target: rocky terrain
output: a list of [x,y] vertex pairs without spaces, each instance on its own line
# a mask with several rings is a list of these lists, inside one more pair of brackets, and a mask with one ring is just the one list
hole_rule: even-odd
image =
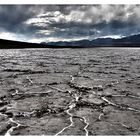
[[50,135],[54,136],[63,135],[80,135],[84,136],[93,135],[140,135],[140,54],[140,49],[98,48],[92,49],[66,49],[26,49],[0,50],[0,135]]

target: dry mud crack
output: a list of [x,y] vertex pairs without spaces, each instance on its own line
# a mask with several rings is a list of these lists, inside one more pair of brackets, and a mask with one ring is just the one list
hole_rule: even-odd
[[139,55],[140,51],[139,49],[100,49],[94,49],[43,49],[33,50],[35,49],[15,50],[1,50],[0,80],[0,135],[52,135],[56,136],[61,135],[81,135],[85,136],[94,135],[139,135],[140,125],[140,59]]

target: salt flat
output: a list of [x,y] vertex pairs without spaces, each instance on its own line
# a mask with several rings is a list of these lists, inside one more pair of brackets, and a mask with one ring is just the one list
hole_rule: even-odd
[[77,49],[48,49],[24,49],[0,50],[0,135],[84,135],[139,135],[140,123],[140,49],[107,48]]

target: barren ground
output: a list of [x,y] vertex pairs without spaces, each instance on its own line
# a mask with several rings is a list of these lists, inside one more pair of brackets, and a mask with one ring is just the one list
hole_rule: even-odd
[[0,50],[0,135],[140,135],[140,49],[112,49],[97,48],[93,49],[34,49],[12,50]]

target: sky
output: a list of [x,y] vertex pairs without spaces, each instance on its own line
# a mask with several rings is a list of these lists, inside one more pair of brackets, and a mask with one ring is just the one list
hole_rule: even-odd
[[120,38],[131,35],[138,34],[140,33],[140,5],[108,5],[102,4],[104,5],[0,5],[0,38],[5,39],[29,42],[33,42],[37,43],[44,42],[70,41],[73,41],[86,39],[91,40],[102,37],[104,38],[109,37],[116,38]]

